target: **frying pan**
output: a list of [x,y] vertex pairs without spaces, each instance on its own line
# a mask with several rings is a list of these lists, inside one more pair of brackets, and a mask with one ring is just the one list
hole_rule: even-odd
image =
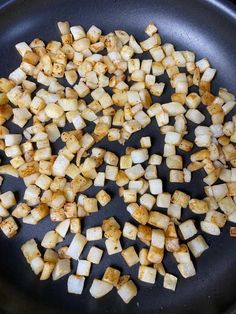
[[[119,254],[108,257],[105,253],[100,265],[92,268],[92,277],[100,278],[108,265],[119,266],[123,273],[129,274],[140,289],[137,297],[126,306],[114,290],[103,298],[98,300],[93,299],[88,292],[92,280],[87,280],[83,296],[69,295],[66,290],[67,277],[55,282],[49,280],[41,283],[31,271],[20,251],[20,245],[32,237],[41,240],[46,231],[54,226],[47,218],[36,226],[25,225],[16,237],[9,240],[0,234],[0,314],[24,314],[33,313],[37,314],[106,313],[112,314],[119,313],[182,313],[208,313],[236,313],[234,304],[236,296],[236,274],[235,270],[236,260],[236,240],[229,237],[229,225],[226,226],[218,238],[204,235],[211,248],[194,262],[198,273],[195,277],[184,280],[179,275],[173,258],[167,254],[164,261],[167,271],[179,277],[176,293],[162,288],[162,278],[158,276],[156,284],[151,286],[137,280],[137,266],[128,269]],[[236,68],[235,64],[236,50],[235,40],[236,34],[236,11],[233,5],[225,1],[214,1],[192,0],[188,1],[174,0],[119,1],[115,0],[43,0],[39,1],[19,0],[0,3],[0,76],[7,76],[19,63],[20,59],[15,51],[14,46],[17,42],[31,40],[37,36],[44,40],[59,39],[56,22],[60,20],[69,20],[72,26],[80,24],[86,27],[95,24],[106,32],[116,29],[124,29],[133,34],[140,40],[145,38],[143,29],[152,19],[158,26],[163,42],[173,42],[178,50],[191,50],[196,52],[198,58],[207,57],[218,71],[214,84],[214,93],[221,85],[235,93]],[[119,222],[132,221],[125,209],[125,204],[117,197],[117,188],[109,183],[106,188],[112,195],[113,201],[99,212],[86,219],[84,227],[99,225],[104,218],[114,215]],[[165,190],[172,192],[177,188],[190,193],[194,197],[202,197],[201,177],[203,173],[194,174],[191,184],[186,185],[176,184],[167,184],[167,170],[164,166],[159,169],[159,176],[163,179]],[[152,124],[141,133],[136,133],[128,143],[128,145],[138,146],[140,135],[151,135],[153,144],[151,152],[162,153],[163,140],[156,126]],[[18,199],[22,199],[23,183],[6,176],[2,190],[3,192],[10,190],[17,192]],[[124,152],[124,148],[118,144],[111,143],[108,148],[116,153]],[[159,101],[168,101],[172,89],[168,90]],[[183,213],[183,220],[192,216],[187,209]],[[10,125],[12,132],[22,132],[17,126]],[[98,190],[94,188],[85,193],[92,196]],[[109,144],[103,140],[99,145],[106,148]],[[132,244],[129,240],[122,242],[124,247]],[[104,241],[97,245],[104,249]],[[82,257],[87,257],[88,247]],[[65,240],[69,243],[71,236]],[[193,130],[193,124],[188,127]]]

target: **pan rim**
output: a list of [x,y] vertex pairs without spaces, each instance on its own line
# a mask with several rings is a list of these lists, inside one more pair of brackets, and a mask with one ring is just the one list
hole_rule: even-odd
[[[207,3],[212,6],[213,6],[219,10],[224,12],[236,22],[236,5],[231,2],[233,1],[227,0],[196,0],[199,2]],[[11,6],[15,4],[17,2],[25,2],[25,0],[2,0],[4,1],[0,1],[0,11],[7,9]],[[119,0],[121,1],[123,0]]]

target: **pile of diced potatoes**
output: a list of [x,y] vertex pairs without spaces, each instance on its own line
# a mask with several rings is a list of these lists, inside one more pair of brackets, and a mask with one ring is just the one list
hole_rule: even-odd
[[[32,225],[32,237],[21,246],[21,250],[32,270],[42,280],[52,279],[57,280],[69,274],[67,284],[69,293],[81,295],[93,267],[102,267],[104,259],[109,260],[109,255],[120,254],[129,268],[138,265],[137,276],[140,282],[156,284],[158,273],[163,279],[163,287],[175,291],[178,277],[166,271],[164,263],[165,254],[172,254],[176,263],[175,273],[186,279],[196,274],[194,258],[200,257],[209,247],[203,235],[219,236],[227,221],[236,223],[236,115],[227,116],[235,108],[235,96],[223,87],[214,95],[211,89],[216,70],[212,68],[207,58],[197,60],[194,51],[177,51],[172,43],[163,43],[156,26],[152,21],[145,30],[147,38],[140,42],[123,30],[117,30],[105,35],[94,25],[87,31],[81,26],[70,26],[69,22],[58,22],[61,39],[46,43],[37,37],[29,44],[21,42],[15,46],[22,59],[18,68],[11,72],[8,78],[0,78],[0,147],[10,162],[0,162],[0,184],[3,188],[8,176],[17,177],[25,188],[22,200],[16,200],[13,190],[0,194],[0,228],[7,238],[12,238],[26,224]],[[111,265],[105,269],[101,278],[94,278],[89,290],[92,297],[99,298],[107,294],[114,288],[125,303],[129,303],[137,294],[137,287],[129,275]],[[113,200],[105,185],[110,181],[118,185],[118,193],[123,201],[123,210],[127,210],[130,220],[119,222],[116,217],[109,215],[101,224],[84,229],[80,223],[88,217],[104,209]],[[196,171],[201,171],[204,187],[201,200],[182,191],[181,186],[189,184]],[[143,137],[141,131],[151,123],[155,124],[164,140],[161,154],[156,152],[153,143],[154,133]],[[34,240],[33,227],[48,216],[54,223],[38,243]],[[164,164],[167,168],[169,186],[173,183],[180,185],[172,194],[164,190],[163,181],[158,172],[158,167]],[[120,154],[116,154],[106,145],[99,142],[105,138],[121,147]],[[168,102],[161,102],[161,97],[169,83],[173,91]],[[134,148],[128,144],[133,134],[140,131],[139,141]],[[4,125],[9,120],[22,130],[18,133],[11,133],[11,128]],[[100,190],[92,198],[86,191],[93,186]],[[62,244],[69,233],[74,237],[69,245]],[[125,248],[121,238],[127,238],[133,244]],[[182,215],[183,211],[189,211],[191,218],[184,220]],[[194,140],[189,139],[189,124],[194,133]],[[236,237],[236,227],[230,227],[230,235]],[[90,241],[91,246],[85,259],[84,250]],[[207,114],[212,125],[203,125]],[[56,151],[53,143],[60,143],[62,148]],[[72,261],[76,262],[77,270],[72,272]],[[136,244],[140,241],[144,247],[138,250]],[[105,240],[105,250],[100,248],[100,243]],[[164,83],[163,74],[167,75],[169,82]]]

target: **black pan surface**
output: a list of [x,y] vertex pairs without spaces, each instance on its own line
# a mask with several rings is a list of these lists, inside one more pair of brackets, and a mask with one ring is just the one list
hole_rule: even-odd
[[[101,264],[92,270],[92,277],[100,278],[108,265],[119,266],[125,274],[129,272],[140,289],[138,296],[128,305],[124,304],[114,290],[102,299],[96,300],[89,295],[90,279],[86,283],[83,296],[69,295],[66,288],[67,277],[55,282],[51,281],[41,282],[31,271],[20,251],[19,246],[33,236],[40,241],[46,231],[53,228],[53,224],[46,219],[35,226],[24,226],[17,236],[10,240],[0,234],[0,314],[34,314],[109,313],[136,313],[155,314],[153,313],[202,314],[233,313],[236,296],[235,286],[236,282],[236,244],[235,239],[229,237],[229,224],[224,229],[220,237],[205,236],[211,248],[195,261],[198,276],[185,280],[181,279],[178,273],[175,261],[167,254],[164,261],[167,271],[179,277],[178,286],[175,293],[162,288],[162,279],[160,275],[154,287],[137,281],[137,265],[131,269],[127,268],[121,256],[115,255],[111,257],[104,256]],[[95,24],[106,32],[116,29],[124,29],[141,39],[145,38],[144,28],[152,19],[158,26],[163,42],[172,42],[180,50],[194,50],[197,54],[197,58],[207,57],[218,71],[214,86],[214,93],[221,85],[235,93],[236,67],[235,63],[236,53],[236,9],[227,1],[179,0],[148,0],[144,1],[92,0],[43,0],[39,1],[19,0],[0,3],[0,77],[5,76],[18,66],[20,59],[14,49],[16,42],[29,41],[38,36],[44,40],[59,39],[56,22],[60,20],[69,20],[72,25],[82,24],[85,28]],[[132,220],[126,211],[124,204],[116,195],[117,188],[110,183],[105,188],[113,194],[113,201],[98,213],[86,219],[84,227],[100,224],[105,217],[115,216],[122,225],[125,220]],[[160,168],[159,175],[164,181],[165,189],[172,192],[177,188],[190,193],[197,198],[203,196],[203,188],[199,180],[203,173],[195,174],[190,185],[167,184],[167,174],[165,166]],[[140,136],[150,135],[154,144],[151,151],[161,153],[163,140],[156,126],[152,124],[141,133],[137,133],[128,143],[128,145],[138,146]],[[22,183],[6,177],[1,191],[18,191],[19,201],[22,196]],[[111,143],[109,150],[124,153],[124,148],[118,144]],[[169,101],[171,88],[159,101]],[[191,216],[187,209],[183,213],[183,220]],[[19,128],[11,126],[13,131],[22,132]],[[95,189],[90,189],[87,194],[94,195]],[[108,143],[104,141],[99,145],[106,148]],[[128,241],[124,241],[124,247],[132,244]],[[87,247],[82,257],[87,257]],[[97,244],[103,249],[104,242]],[[0,151],[0,159],[4,156]],[[66,240],[69,244],[70,235]]]

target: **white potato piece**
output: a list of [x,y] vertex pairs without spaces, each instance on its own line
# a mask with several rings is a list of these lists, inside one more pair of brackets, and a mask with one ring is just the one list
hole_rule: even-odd
[[107,294],[113,289],[113,285],[109,283],[98,279],[94,279],[89,291],[92,296],[93,297],[97,299],[98,298],[100,298]]

